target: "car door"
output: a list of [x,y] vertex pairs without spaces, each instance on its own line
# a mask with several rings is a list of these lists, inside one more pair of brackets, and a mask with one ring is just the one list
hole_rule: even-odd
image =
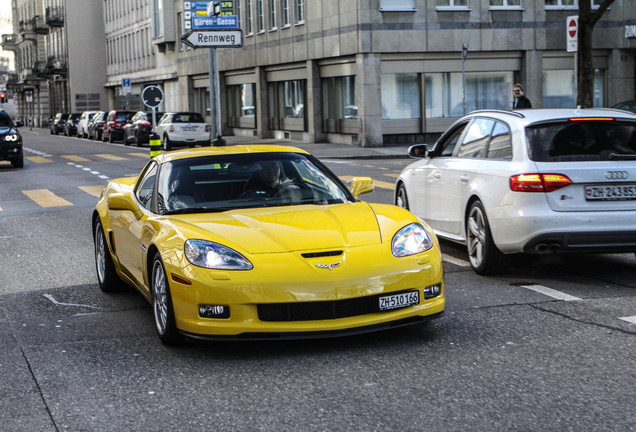
[[148,236],[146,232],[148,215],[152,201],[152,197],[154,193],[155,183],[158,168],[156,163],[151,162],[142,176],[134,193],[135,197],[144,212],[140,220],[130,211],[112,211],[112,222],[115,251],[123,271],[128,276],[141,288],[145,290],[143,274],[144,259],[147,245],[143,244],[143,239]]
[[435,230],[443,229],[445,217],[444,202],[444,191],[441,183],[442,171],[454,153],[455,149],[463,134],[469,121],[465,121],[456,125],[440,138],[431,152],[428,159],[424,160],[414,168],[411,192],[411,199],[409,203],[412,212],[425,220]]

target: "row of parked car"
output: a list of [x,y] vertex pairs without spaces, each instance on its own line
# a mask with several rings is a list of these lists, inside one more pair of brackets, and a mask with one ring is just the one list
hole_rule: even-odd
[[[126,145],[134,144],[139,147],[148,142],[153,129],[152,111],[112,110],[110,112],[100,111],[86,111],[82,113],[57,113],[50,123],[50,133],[56,135],[61,133],[66,136],[73,136],[110,142],[121,141]],[[210,145],[210,127],[205,122],[203,117],[200,113],[188,112],[178,112],[170,113],[156,112],[155,116],[157,124],[156,131],[161,140],[162,146],[165,150],[178,146]]]

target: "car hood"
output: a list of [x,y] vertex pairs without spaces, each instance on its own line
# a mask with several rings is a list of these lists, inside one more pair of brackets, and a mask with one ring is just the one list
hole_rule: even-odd
[[382,243],[378,220],[370,204],[359,202],[338,205],[274,207],[253,209],[244,209],[220,213],[170,216],[171,224],[187,239],[208,239],[252,254],[303,251],[362,246]]
[[0,126],[0,134],[2,135],[12,133],[17,133],[17,132],[14,128],[6,126],[2,126],[1,128]]

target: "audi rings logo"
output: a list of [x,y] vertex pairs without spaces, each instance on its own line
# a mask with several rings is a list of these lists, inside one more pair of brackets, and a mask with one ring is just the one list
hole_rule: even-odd
[[606,171],[605,174],[605,178],[609,180],[625,180],[629,178],[629,173],[626,171]]

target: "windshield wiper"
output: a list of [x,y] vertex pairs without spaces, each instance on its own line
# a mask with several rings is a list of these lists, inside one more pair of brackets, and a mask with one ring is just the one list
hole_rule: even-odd
[[234,209],[233,207],[216,207],[212,208],[204,207],[193,207],[189,208],[185,208],[172,210],[162,213],[165,215],[190,214],[193,213],[211,213],[222,212]]

